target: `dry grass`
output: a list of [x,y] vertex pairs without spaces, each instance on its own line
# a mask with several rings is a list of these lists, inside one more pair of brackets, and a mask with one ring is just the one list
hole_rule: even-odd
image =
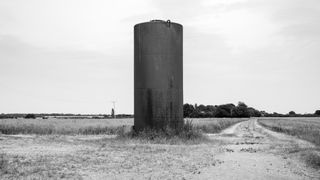
[[157,130],[158,129],[145,129],[142,131],[138,132],[131,130],[133,131],[119,133],[118,139],[123,140],[137,140],[150,143],[161,144],[198,144],[204,142],[209,141],[207,137],[202,133],[201,129],[200,129],[193,124],[191,120],[187,120],[181,128],[177,129],[173,129],[169,128]]
[[133,119],[59,119],[51,118],[49,119],[0,119],[0,133],[7,134],[38,134],[42,135],[55,134],[65,134],[63,135],[72,134],[116,134],[124,129],[133,125]]
[[[275,118],[267,118],[265,119],[259,119],[259,123],[263,126],[269,129],[274,131],[279,132],[298,137],[298,138],[314,143],[314,144],[319,147],[315,149],[309,149],[307,150],[303,149],[302,157],[306,162],[308,165],[314,167],[312,168],[320,169],[320,150],[319,152],[320,144],[320,118],[283,118],[279,119]],[[301,151],[298,148],[297,151]]]
[[259,119],[259,123],[263,126],[277,132],[281,132],[287,134],[306,140],[320,146],[320,118],[284,118],[278,119],[272,118],[268,118],[266,119]]
[[235,124],[242,121],[248,120],[250,118],[206,118],[202,119],[198,118],[193,118],[195,119],[191,119],[191,121],[194,125],[195,127],[199,129],[203,132],[206,133],[220,133],[222,130]]
[[[70,135],[68,134],[82,134],[86,135],[93,134],[117,134],[121,133],[126,129],[130,128],[133,124],[133,119],[59,119],[51,118],[49,119],[0,119],[0,133],[5,134],[37,134],[41,135],[56,134]],[[243,121],[248,119],[234,118],[207,118],[203,119],[186,119],[186,121],[191,121],[194,126],[194,128],[200,130],[205,133],[218,133],[222,130],[238,122]]]
[[[171,145],[148,143],[143,143],[133,140],[125,141],[121,141],[114,139],[81,139],[82,135],[77,136],[51,135],[49,136],[38,136],[30,138],[15,138],[9,137],[3,141],[3,150],[4,166],[5,171],[0,171],[0,179],[100,179],[182,179],[197,173],[200,169],[214,166],[221,161],[214,159],[215,152],[213,149],[216,145],[214,143],[191,145]],[[86,136],[94,138],[94,136]]]
[[[80,175],[74,172],[66,171],[65,170],[63,165],[57,166],[53,160],[49,159],[52,157],[41,156],[32,159],[24,156],[14,155],[10,155],[2,153],[0,156],[0,178],[3,179],[82,179]],[[6,163],[2,164],[1,165],[1,161],[4,162]]]

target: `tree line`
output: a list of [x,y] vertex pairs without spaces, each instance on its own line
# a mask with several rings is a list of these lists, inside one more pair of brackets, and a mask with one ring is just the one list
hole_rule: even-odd
[[227,118],[233,117],[237,117],[241,118],[248,117],[260,117],[262,116],[261,112],[251,107],[248,107],[245,103],[241,102],[240,101],[237,105],[237,106],[231,103],[219,105],[199,105],[195,104],[194,106],[191,104],[184,104],[183,108],[184,116],[185,117],[196,118],[217,117],[217,118],[224,117],[229,117]]
[[237,106],[231,103],[219,105],[205,105],[199,104],[201,105],[194,104],[196,105],[188,104],[188,103],[183,105],[183,113],[184,117],[193,118],[207,118],[211,117],[220,118],[236,118],[257,117],[262,117],[260,116],[267,117],[315,117],[320,116],[320,110],[316,110],[315,113],[299,114],[292,111],[286,114],[276,113],[278,112],[268,113],[264,111],[260,111],[252,107],[247,106],[244,102],[238,102]]
[[[260,111],[252,107],[247,106],[244,102],[238,102],[237,106],[231,103],[219,105],[202,105],[204,104],[196,105],[198,104],[193,105],[188,103],[183,105],[183,113],[184,117],[193,118],[207,118],[211,117],[220,118],[234,118],[259,117],[263,116],[264,117],[320,117],[320,110],[317,110],[313,113],[299,114],[292,111],[288,112],[287,114],[283,114],[275,112],[271,113],[268,113],[264,111]],[[111,118],[111,115],[101,114],[82,114],[60,113],[47,113],[31,114],[17,113],[5,114],[0,114],[0,119],[19,118],[32,118],[30,119],[38,118],[42,118],[44,119],[49,117],[60,118],[83,118],[100,119]],[[115,118],[133,118],[133,114],[117,114]]]

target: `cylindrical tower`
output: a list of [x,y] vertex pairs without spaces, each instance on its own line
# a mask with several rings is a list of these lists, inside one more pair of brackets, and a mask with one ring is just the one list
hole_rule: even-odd
[[175,128],[181,127],[183,124],[183,44],[183,29],[182,25],[168,21],[154,20],[152,21],[138,24],[134,26],[134,126],[135,130],[141,130],[145,128],[152,128],[161,129],[166,127]]

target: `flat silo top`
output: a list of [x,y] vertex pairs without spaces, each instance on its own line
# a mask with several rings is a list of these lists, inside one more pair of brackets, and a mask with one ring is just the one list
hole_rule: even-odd
[[136,24],[134,27],[146,24],[159,23],[163,23],[176,26],[180,26],[183,27],[181,24],[173,22],[169,20],[165,21],[166,20],[152,20],[148,22],[144,22]]

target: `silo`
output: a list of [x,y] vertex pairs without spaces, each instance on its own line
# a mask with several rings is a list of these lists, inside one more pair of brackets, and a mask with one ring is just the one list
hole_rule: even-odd
[[184,121],[183,120],[183,26],[179,24],[168,21],[156,20],[151,21],[134,25],[134,130],[141,130],[147,128],[152,128],[161,129],[166,127],[177,128],[182,126]]

